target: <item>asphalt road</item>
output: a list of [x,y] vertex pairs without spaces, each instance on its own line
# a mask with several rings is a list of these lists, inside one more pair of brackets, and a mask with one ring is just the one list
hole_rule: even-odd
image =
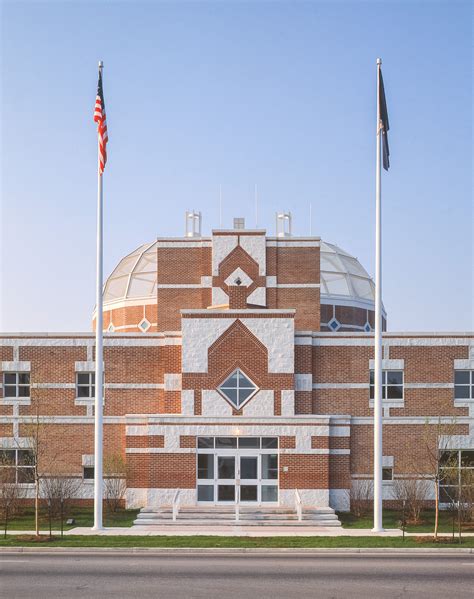
[[108,598],[141,598],[170,599],[193,598],[220,599],[367,598],[421,597],[462,599],[474,597],[474,555],[440,556],[338,554],[313,556],[266,554],[187,555],[79,554],[11,554],[1,553],[0,558],[0,597],[14,599],[32,598],[36,599]]

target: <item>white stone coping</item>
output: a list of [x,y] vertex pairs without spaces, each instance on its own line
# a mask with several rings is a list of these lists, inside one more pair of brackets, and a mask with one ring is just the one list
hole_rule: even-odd
[[267,308],[259,309],[214,309],[213,307],[212,311],[208,309],[183,309],[179,312],[184,315],[202,315],[217,314],[232,315],[236,314],[255,315],[266,315],[270,316],[273,314],[283,314],[294,315],[297,311],[294,309],[265,309]]

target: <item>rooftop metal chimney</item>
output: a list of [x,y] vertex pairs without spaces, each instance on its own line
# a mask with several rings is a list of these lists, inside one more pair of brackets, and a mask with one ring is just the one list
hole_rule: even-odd
[[286,212],[276,213],[276,237],[290,237],[292,234],[292,216],[290,211]]
[[201,237],[201,230],[202,218],[201,211],[197,212],[193,210],[194,211],[186,211],[185,222],[185,237]]
[[241,217],[237,217],[233,219],[233,225],[234,229],[245,229],[245,219]]

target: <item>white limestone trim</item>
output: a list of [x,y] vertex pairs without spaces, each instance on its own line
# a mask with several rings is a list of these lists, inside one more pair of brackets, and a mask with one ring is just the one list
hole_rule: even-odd
[[296,311],[295,309],[214,309],[211,311],[207,309],[183,309],[180,311],[182,315],[198,316],[200,315],[210,317],[210,315],[219,314],[227,315],[231,316],[237,314],[243,314],[248,317],[264,315],[270,317],[275,314],[285,314],[291,316],[295,315]]
[[[6,398],[1,398],[0,401],[0,405],[13,406],[13,407],[23,405],[23,406],[27,406],[31,405],[31,398],[29,397],[10,397]],[[4,416],[2,416],[3,420]]]
[[161,283],[163,284],[158,284],[156,285],[157,289],[200,289],[203,287],[201,283],[197,283],[191,284],[192,283],[176,284],[167,284]]
[[[416,337],[410,338],[394,338],[386,339],[387,344],[391,346],[414,347],[437,346],[464,346],[469,345],[469,340],[464,338],[438,338]],[[323,334],[317,334],[315,333],[313,337],[313,345],[318,346],[350,346],[354,347],[361,346],[373,346],[373,334],[367,333],[350,333],[353,335],[362,335],[359,337],[343,337],[344,333],[333,333],[333,338],[322,337]]]
[[350,500],[349,489],[329,489],[329,506],[335,510],[341,512],[346,512],[350,511]]
[[440,439],[440,447],[443,447],[447,449],[474,449],[474,434],[470,435],[463,435],[441,436]]
[[313,389],[365,389],[369,390],[370,385],[368,381],[367,383],[314,383],[312,386]]
[[265,307],[266,303],[266,287],[257,287],[247,298],[247,303],[259,306]]
[[0,448],[7,449],[14,449],[31,448],[31,439],[27,437],[13,436],[15,437],[0,437]]
[[330,428],[329,435],[332,437],[350,437],[350,426],[331,426]]
[[[404,359],[382,359],[382,368],[385,370],[404,370]],[[375,360],[370,358],[369,363],[369,369],[374,371],[375,365]]]
[[297,238],[281,240],[278,238],[273,238],[275,239],[268,238],[266,243],[266,247],[293,247],[291,248],[300,247],[320,247],[320,242],[313,240],[310,241],[300,240]]
[[239,240],[238,235],[234,234],[228,235],[218,235],[213,237],[212,252],[212,276],[218,276],[219,272],[219,266],[224,259],[238,246]]
[[270,275],[266,276],[266,287],[269,288],[275,288],[277,285],[277,277],[273,275]]
[[454,369],[457,370],[474,370],[474,359],[455,359],[454,362]]
[[244,406],[242,412],[245,417],[260,416],[270,416],[274,415],[274,390],[263,390],[261,389],[254,394],[251,398]]
[[[398,417],[383,418],[383,425],[409,425],[432,424],[438,424],[439,420],[443,424],[453,424],[453,417],[442,417],[438,418],[437,416],[402,417],[396,416]],[[373,425],[373,417],[352,417],[351,422],[352,425]],[[472,417],[465,416],[463,417],[456,417],[455,422],[457,424],[470,424],[474,422]]]
[[[174,496],[176,492],[176,488],[128,488],[126,491],[126,504],[127,508],[158,507],[164,505],[172,505]],[[197,503],[197,495],[196,488],[187,489],[180,489],[180,506],[195,506]]]
[[152,389],[150,390],[159,389],[166,389],[165,384],[161,383],[105,383],[105,389],[130,389],[141,390]]
[[[212,300],[212,306],[219,306],[226,305],[229,303],[229,299],[228,295],[224,292],[224,290],[219,287],[212,287],[212,296],[211,302]],[[215,309],[213,309],[213,312],[215,312]]]
[[201,276],[201,287],[206,288],[211,288],[212,286],[212,276]]
[[206,318],[194,318],[192,319],[183,319],[182,324],[182,331],[184,343],[182,349],[182,372],[207,372],[208,368],[208,349],[218,338],[222,336],[229,327],[235,322],[235,318],[210,319]]
[[258,417],[246,418],[242,416],[233,418],[214,416],[209,417],[197,416],[192,417],[174,414],[170,415],[156,415],[128,414],[124,417],[127,425],[126,434],[133,435],[146,434],[145,432],[139,433],[140,430],[144,431],[146,427],[174,425],[196,427],[204,427],[203,432],[191,434],[206,434],[207,427],[212,426],[222,427],[227,426],[234,431],[236,426],[240,429],[240,426],[253,426],[266,427],[270,426],[285,427],[285,431],[292,427],[291,431],[283,434],[295,435],[295,424],[304,427],[313,427],[313,434],[328,435],[329,428],[349,424],[353,418],[349,416],[335,416],[306,414],[286,417],[283,421],[282,416]]
[[265,276],[266,272],[266,241],[264,235],[258,234],[260,235],[243,235],[239,236],[239,243],[243,250],[253,258],[257,262],[259,269],[259,276]]
[[405,389],[419,389],[423,388],[432,389],[454,389],[454,383],[431,383],[421,382],[419,383],[405,383],[404,386]]
[[174,373],[164,373],[164,389],[167,391],[177,391],[181,390],[182,386],[182,375]]
[[[95,370],[96,365],[95,361],[76,361],[75,364],[75,371],[78,372],[94,372]],[[105,369],[105,363],[104,361],[103,365],[104,371]]]
[[[318,448],[318,449],[298,447],[294,449],[279,449],[279,454],[302,454],[300,453],[316,455],[350,455],[350,449],[336,449]],[[196,453],[196,448],[168,447],[162,448],[126,448],[125,451],[128,454],[158,454],[163,453],[167,454],[171,452],[176,453],[191,454]],[[266,435],[271,435],[276,434],[267,432]]]
[[31,361],[20,361],[16,360],[14,361],[2,361],[1,366],[3,372],[31,372]]
[[193,241],[189,240],[181,240],[177,241],[165,240],[159,240],[155,243],[157,248],[185,248],[208,247],[212,247],[212,243],[210,239],[200,238],[195,238]]
[[[22,416],[2,416],[2,423],[9,424],[14,424],[15,420],[23,424],[27,423],[27,424],[39,422],[43,424],[69,424],[73,425],[80,424],[94,424],[94,417],[70,415],[71,416],[38,416],[24,415]],[[104,416],[104,424],[124,424],[126,421],[126,416]],[[95,398],[80,398],[84,401],[93,402]],[[27,405],[22,402],[18,402],[22,405]]]
[[73,383],[32,383],[30,388],[37,389],[75,389],[76,385]]
[[181,412],[183,416],[194,416],[194,409],[195,403],[194,394],[194,390],[182,390],[181,395]]
[[384,456],[386,455],[382,456],[382,466],[385,467],[392,467],[393,469],[394,463],[394,456]]
[[251,333],[257,337],[268,350],[268,371],[271,373],[294,373],[294,320],[291,318],[286,319],[282,318],[273,318],[269,317],[264,319],[242,318],[241,322]]
[[312,378],[312,374],[294,374],[295,387],[295,391],[311,391],[313,387]]
[[291,417],[295,415],[295,392],[288,389],[283,389],[281,393],[281,415],[286,418]]
[[95,463],[95,458],[94,454],[83,454],[82,457],[82,466],[90,467],[94,467]]
[[210,416],[214,415],[232,417],[233,409],[229,402],[222,397],[216,390],[203,390],[201,397],[201,410],[203,416]]
[[[330,503],[330,490],[326,489],[298,489],[301,497],[303,507],[329,507]],[[294,489],[279,489],[279,502],[280,506],[285,507],[295,508],[295,493]]]
[[241,282],[241,286],[248,287],[254,282],[248,275],[241,267],[237,267],[224,281],[226,285],[231,286],[236,286],[236,279],[240,278]]
[[313,340],[311,336],[301,336],[298,332],[295,336],[295,345],[300,345],[309,346],[313,345]]

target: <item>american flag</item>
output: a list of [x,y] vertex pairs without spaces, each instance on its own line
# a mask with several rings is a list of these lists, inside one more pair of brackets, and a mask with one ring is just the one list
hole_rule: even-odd
[[101,176],[103,173],[107,159],[107,153],[106,149],[108,138],[105,106],[103,91],[102,78],[102,73],[100,69],[99,73],[98,86],[93,119],[97,123],[99,150],[99,172]]

